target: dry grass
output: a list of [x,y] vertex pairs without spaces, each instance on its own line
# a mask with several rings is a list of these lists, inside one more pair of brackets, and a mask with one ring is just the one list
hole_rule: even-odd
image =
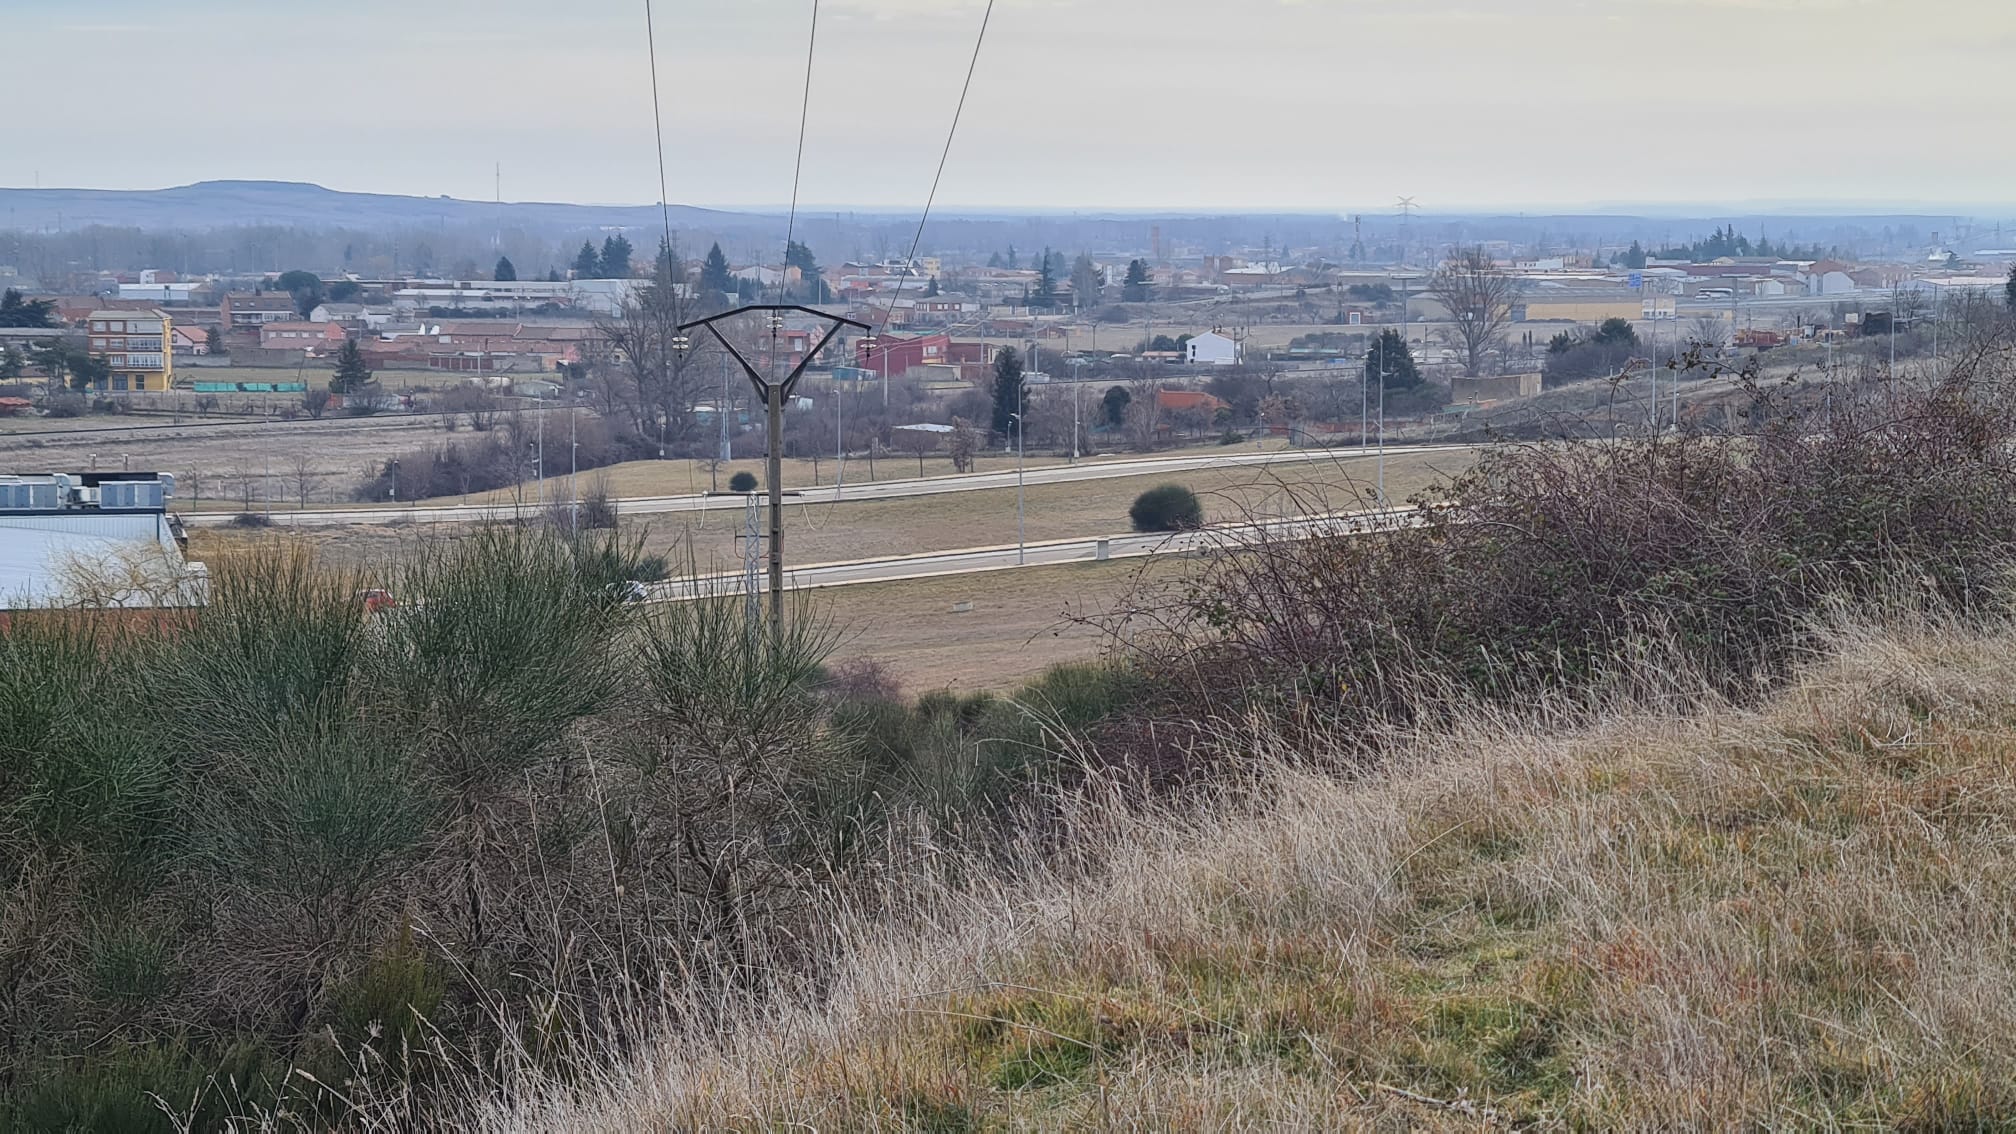
[[[1007,691],[1033,680],[1052,665],[1089,659],[1100,649],[1101,635],[1084,625],[1065,623],[1066,614],[1104,610],[1130,592],[1143,571],[1167,569],[1167,564],[1154,560],[1136,559],[967,574],[823,589],[818,598],[822,609],[843,631],[834,660],[865,658],[884,663],[905,691],[913,695],[946,688],[961,693],[983,690]],[[954,610],[969,602],[971,610]]]
[[[959,692],[1011,690],[1055,664],[1089,659],[1100,648],[1100,635],[1084,625],[1066,625],[1065,614],[1102,611],[1131,591],[1151,560],[1133,559],[942,576],[820,589],[817,602],[840,634],[834,661],[866,658],[882,663],[911,695],[945,688]],[[272,530],[192,529],[189,557],[217,569],[275,546],[313,547],[317,561],[334,569],[363,570],[378,579],[389,565],[411,559],[433,540],[451,534],[450,528],[359,525],[355,527]],[[971,610],[954,611],[960,603],[971,603]],[[473,529],[455,527],[452,534],[464,534]]]
[[[1247,514],[1280,515],[1366,507],[1374,463],[1365,457],[1258,468],[1203,470],[1027,487],[1025,501],[1027,539],[1036,541],[1117,534],[1128,530],[1127,507],[1142,490],[1172,480],[1190,485],[1204,500],[1208,520],[1231,520]],[[887,500],[787,506],[787,549],[790,563],[836,562],[1014,543],[1016,495],[1012,487]],[[360,568],[408,554],[417,543],[474,530],[471,525],[407,524],[299,527],[249,532],[207,527],[191,528],[191,558],[200,559],[277,538],[312,544],[323,562]],[[694,559],[707,570],[739,562],[743,513],[733,508],[700,513],[630,514],[621,519],[629,533],[643,535],[646,549],[684,563],[690,538]],[[1473,463],[1470,452],[1394,455],[1387,460],[1387,494],[1398,500],[1455,476]],[[973,588],[984,593],[1011,573],[988,573]]]
[[[761,481],[765,474],[766,460],[758,457],[721,463],[710,473],[709,462],[694,460],[646,460],[614,464],[596,472],[609,478],[611,494],[621,499],[725,491],[735,472],[749,472]],[[859,454],[849,456],[846,468],[847,484],[957,475],[949,458],[941,452],[925,455],[921,468],[915,455],[885,454],[871,464]],[[790,458],[782,462],[784,482],[788,489],[833,484],[836,468],[830,456],[817,461]],[[1097,460],[1135,460],[1220,454],[1228,451],[1214,441],[1168,449],[1148,454],[1114,452]],[[974,473],[1013,472],[1017,459],[996,449],[975,454]],[[1068,464],[1068,457],[1052,452],[1029,452],[1024,466],[1031,468]],[[513,489],[500,489],[468,496],[469,503],[507,504],[514,500]],[[1284,438],[1261,441],[1260,449],[1277,452],[1289,448]],[[565,495],[564,476],[549,485],[549,495]],[[549,467],[558,468],[565,458],[564,449],[558,458],[549,458]],[[1243,453],[1255,452],[1253,443],[1229,451]],[[438,503],[461,502],[460,497],[434,501]],[[528,500],[532,486],[525,487]]]
[[[1031,541],[1112,535],[1129,530],[1128,507],[1141,491],[1172,480],[1189,486],[1202,497],[1208,522],[1367,508],[1375,474],[1372,458],[1293,463],[1269,468],[1240,467],[1186,471],[1026,487],[1024,494],[1026,536]],[[852,503],[795,505],[787,508],[787,550],[793,563],[831,562],[1015,543],[1016,491],[1006,488]],[[744,523],[743,513],[731,509],[700,513],[640,515],[627,522],[648,529],[648,546],[661,551],[690,540],[700,562],[735,560]],[[1392,455],[1386,462],[1387,494],[1397,500],[1446,481],[1473,463],[1470,452]]]
[[1031,850],[1009,868],[912,896],[901,919],[856,919],[851,953],[828,996],[746,1018],[727,1034],[682,1037],[581,1091],[534,1094],[482,1122],[497,1130],[1140,1128],[1541,1125],[1586,1128],[2006,1128],[2016,1108],[2016,680],[2016,629],[1918,625],[1887,632],[1840,630],[1837,653],[1757,711],[1625,712],[1569,728],[1485,723],[1417,742],[1387,771],[1355,780],[1320,773],[1255,738],[1255,761],[1272,769],[1260,790],[1190,811],[1149,814],[1093,803],[1079,817],[1082,855]]

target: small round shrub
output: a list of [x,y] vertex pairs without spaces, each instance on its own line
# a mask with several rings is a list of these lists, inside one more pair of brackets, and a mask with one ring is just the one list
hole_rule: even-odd
[[758,480],[753,473],[746,471],[736,472],[730,479],[729,486],[730,492],[747,493],[754,492],[758,486]]
[[1201,505],[1195,493],[1184,486],[1172,483],[1154,487],[1140,494],[1130,508],[1129,515],[1134,530],[1142,532],[1164,532],[1194,529],[1202,526],[1203,518]]

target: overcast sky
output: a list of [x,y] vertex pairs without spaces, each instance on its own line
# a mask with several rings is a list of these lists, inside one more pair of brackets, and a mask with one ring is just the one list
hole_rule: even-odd
[[[939,196],[941,206],[1375,210],[1409,194],[1430,211],[1643,202],[2003,203],[2016,198],[2016,81],[2016,0],[998,0]],[[218,178],[303,180],[341,189],[489,199],[498,162],[506,199],[636,203],[658,200],[643,0],[352,0],[339,4],[230,0],[0,0],[6,86],[15,104],[0,151],[0,184],[144,189]],[[916,208],[927,193],[986,0],[821,0],[801,198],[807,204]],[[730,207],[781,203],[789,197],[812,0],[655,0],[670,200]]]

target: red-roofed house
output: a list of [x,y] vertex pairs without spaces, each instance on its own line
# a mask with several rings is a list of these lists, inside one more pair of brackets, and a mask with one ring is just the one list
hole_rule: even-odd
[[1227,408],[1226,402],[1206,392],[1185,390],[1158,389],[1156,394],[1158,407],[1165,412],[1174,413],[1195,410],[1201,411],[1208,417],[1223,408]]

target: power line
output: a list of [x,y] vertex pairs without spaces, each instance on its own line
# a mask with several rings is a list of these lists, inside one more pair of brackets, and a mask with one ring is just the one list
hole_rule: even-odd
[[656,148],[664,247],[669,251],[671,247],[671,235],[665,165],[664,148],[657,68],[655,58],[655,34],[652,21],[652,0],[644,0],[647,24],[647,47],[649,56]]
[[809,111],[809,96],[811,84],[818,23],[819,0],[813,0],[810,35],[809,33],[803,97],[801,101],[801,118],[794,169],[790,206],[787,218],[787,234],[784,266],[780,270],[778,296],[781,303],[784,295],[784,275],[788,268],[788,259],[795,230],[795,213],[798,200],[803,155]]
[[[886,325],[914,265],[915,257],[928,216],[933,204],[959,123],[991,17],[994,0],[988,0],[958,102],[927,198],[905,262],[905,270],[876,330],[878,336]],[[885,373],[887,365],[885,353]]]

